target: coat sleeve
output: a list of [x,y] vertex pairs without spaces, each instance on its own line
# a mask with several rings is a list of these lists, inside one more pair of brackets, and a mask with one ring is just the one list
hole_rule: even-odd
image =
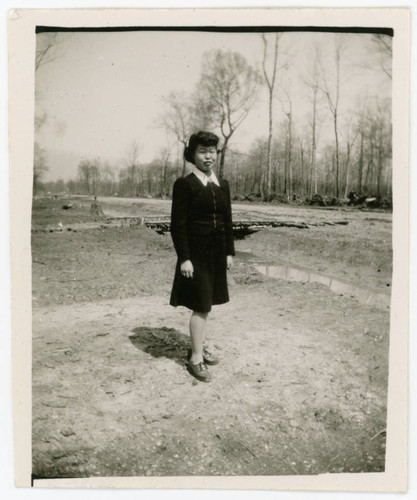
[[230,190],[229,185],[227,181],[223,180],[224,184],[224,190],[226,194],[226,208],[224,216],[225,227],[226,241],[226,249],[227,255],[235,256],[233,229],[232,217],[231,202]]
[[190,259],[190,255],[187,232],[187,220],[190,191],[188,184],[183,178],[178,178],[174,183],[172,200],[171,217],[171,226],[170,230],[175,249],[179,260],[183,262]]

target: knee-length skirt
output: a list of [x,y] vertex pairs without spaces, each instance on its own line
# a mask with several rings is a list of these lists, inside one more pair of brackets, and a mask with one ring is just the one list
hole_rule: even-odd
[[210,312],[213,305],[223,304],[229,301],[229,297],[227,283],[227,266],[226,245],[224,228],[207,235],[191,236],[189,240],[190,255],[194,270],[193,278],[187,278],[181,275],[181,262],[177,260],[173,285],[170,300],[171,306],[184,306],[194,311],[203,313]]

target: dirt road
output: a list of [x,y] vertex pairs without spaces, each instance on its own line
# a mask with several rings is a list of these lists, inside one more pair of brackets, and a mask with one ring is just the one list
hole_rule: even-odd
[[[321,284],[265,278],[246,262],[236,259],[230,278],[231,303],[214,308],[209,321],[208,337],[214,352],[221,358],[221,364],[212,368],[213,380],[209,385],[195,381],[184,368],[183,361],[189,341],[187,329],[189,311],[167,305],[175,258],[170,240],[143,227],[33,234],[33,282],[34,300],[33,323],[33,474],[44,477],[211,475],[280,475],[378,471],[384,470],[387,379],[388,372],[389,312],[361,304],[353,297],[337,295]],[[275,248],[283,259],[303,259],[304,266],[319,259],[324,247],[308,246],[306,239],[321,241],[319,232],[293,232],[288,236],[276,229],[237,243],[273,260]],[[325,230],[336,258],[321,259],[321,264],[343,274],[341,269],[358,270],[355,259],[361,257],[344,246],[350,231],[327,226]],[[365,214],[353,214],[358,220],[357,248],[366,248],[366,242],[385,239],[389,233],[389,216],[378,214],[373,238],[364,238],[369,229]],[[379,255],[381,281],[376,287],[386,286],[389,275],[390,246],[388,240],[384,256]],[[361,266],[373,272],[375,260],[364,256]],[[159,203],[140,207],[141,212],[161,211]]]
[[[344,219],[349,220],[364,220],[371,219],[375,221],[383,221],[392,222],[392,215],[390,212],[378,211],[369,212],[352,209],[348,207],[342,208],[336,208],[310,207],[289,205],[262,203],[245,203],[233,202],[232,206],[235,219],[248,217],[251,218],[264,218],[268,217],[277,218],[283,217],[289,219],[299,220],[303,219],[308,221]],[[99,197],[99,201],[102,205],[106,214],[110,216],[116,216],[145,214],[148,212],[153,215],[170,215],[171,205],[171,200],[138,198]]]

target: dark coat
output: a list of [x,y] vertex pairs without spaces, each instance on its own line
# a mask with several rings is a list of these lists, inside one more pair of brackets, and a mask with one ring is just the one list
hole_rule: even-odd
[[[176,180],[173,190],[171,221],[171,234],[178,257],[170,300],[170,304],[174,306],[183,305],[194,311],[201,312],[209,312],[212,305],[226,303],[229,299],[226,274],[227,268],[227,255],[235,255],[234,245],[229,184],[224,180],[220,180],[220,187],[213,183],[208,183],[206,187],[193,173]],[[194,268],[194,275],[192,279],[181,276],[180,265],[187,260],[191,260]]]

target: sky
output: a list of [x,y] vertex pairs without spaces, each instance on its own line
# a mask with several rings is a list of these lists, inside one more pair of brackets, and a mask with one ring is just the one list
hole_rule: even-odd
[[[79,160],[98,158],[120,167],[132,141],[140,144],[140,162],[150,162],[165,145],[174,148],[175,143],[159,124],[164,109],[163,98],[173,91],[191,93],[195,88],[206,60],[204,53],[212,49],[239,51],[250,63],[260,71],[264,44],[259,33],[144,32],[137,32],[76,32],[59,34],[60,42],[54,48],[54,59],[39,68],[36,74],[36,113],[47,113],[47,121],[37,134],[35,139],[47,153],[49,168],[44,180],[69,179],[75,177]],[[335,76],[333,60],[334,33],[285,33],[281,39],[278,66],[287,63],[286,68],[279,71],[275,109],[276,123],[285,119],[284,111],[288,105],[283,89],[289,94],[292,101],[294,121],[301,129],[306,127],[312,109],[304,81],[313,60],[313,48],[317,45],[320,49],[325,70],[331,80]],[[343,77],[341,107],[341,116],[351,110],[359,96],[370,95],[389,96],[391,91],[389,79],[378,69],[378,56],[370,51],[370,35],[348,35],[341,35],[346,41],[342,69]],[[246,152],[255,138],[267,135],[268,119],[267,87],[263,84],[256,104],[244,122],[236,131],[230,144],[233,149]],[[321,135],[325,138],[331,136],[331,122],[326,114],[326,106],[323,102]],[[37,34],[37,43],[41,45],[46,34]]]

